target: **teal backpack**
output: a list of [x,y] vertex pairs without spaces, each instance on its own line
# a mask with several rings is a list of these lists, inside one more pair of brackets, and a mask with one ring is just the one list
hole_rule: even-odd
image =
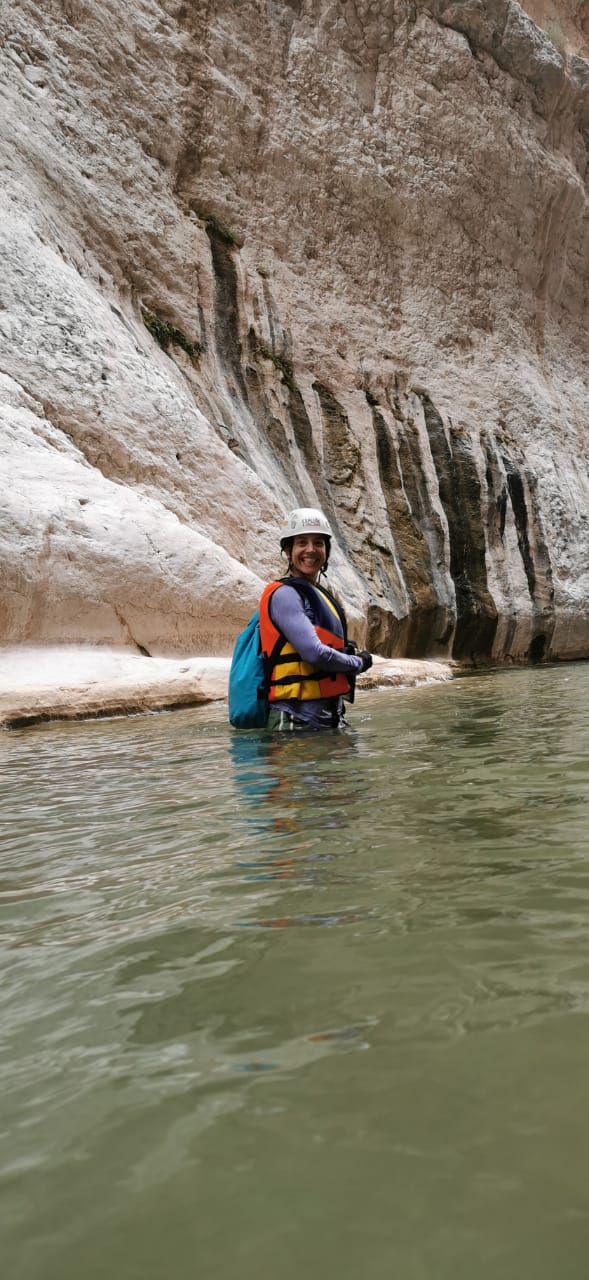
[[245,628],[238,636],[234,647],[229,678],[229,720],[234,727],[241,729],[263,728],[268,724],[269,714],[268,690],[266,668],[262,652],[258,610],[255,611]]

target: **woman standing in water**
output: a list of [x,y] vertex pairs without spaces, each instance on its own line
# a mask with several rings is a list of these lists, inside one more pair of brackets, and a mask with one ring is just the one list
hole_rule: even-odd
[[295,730],[316,730],[337,728],[344,724],[343,699],[352,692],[355,676],[373,665],[369,651],[357,653],[355,643],[347,641],[346,617],[341,606],[319,581],[328,565],[332,533],[328,520],[319,510],[301,507],[291,513],[281,534],[280,551],[288,556],[288,574],[281,580],[270,583],[262,594],[259,611],[262,648],[269,676],[269,701],[272,709],[280,713],[280,727]]

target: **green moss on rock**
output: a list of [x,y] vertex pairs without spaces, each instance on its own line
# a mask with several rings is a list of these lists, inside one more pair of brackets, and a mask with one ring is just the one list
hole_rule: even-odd
[[279,356],[270,349],[264,345],[259,344],[257,350],[259,355],[264,359],[271,361],[275,367],[281,373],[284,383],[292,390],[296,390],[293,365],[283,357]]
[[231,230],[219,219],[214,215],[208,215],[203,219],[209,236],[213,236],[227,245],[238,248],[240,247],[239,242]]
[[180,346],[193,361],[200,353],[199,345],[191,342],[183,331],[152,311],[143,307],[142,312],[143,323],[149,332],[164,352],[168,353],[170,345]]

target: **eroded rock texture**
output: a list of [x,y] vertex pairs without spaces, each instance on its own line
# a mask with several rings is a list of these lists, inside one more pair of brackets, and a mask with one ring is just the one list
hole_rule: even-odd
[[589,489],[587,445],[589,242],[589,20],[584,2],[449,0],[241,0],[192,4],[169,0],[46,0],[42,6],[23,0],[1,19],[2,183],[1,383],[0,643],[91,641],[133,645],[144,652],[226,652],[256,602],[263,581],[279,571],[275,534],[284,512],[297,503],[322,505],[336,530],[333,581],[350,603],[357,636],[384,654],[531,659],[589,656]]

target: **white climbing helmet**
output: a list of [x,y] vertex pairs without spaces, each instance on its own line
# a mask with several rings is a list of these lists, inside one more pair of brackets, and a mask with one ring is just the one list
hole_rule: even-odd
[[309,533],[318,533],[329,539],[333,536],[329,522],[323,513],[317,509],[311,508],[297,508],[290,513],[284,526],[280,532],[280,538],[281,548],[286,539]]

